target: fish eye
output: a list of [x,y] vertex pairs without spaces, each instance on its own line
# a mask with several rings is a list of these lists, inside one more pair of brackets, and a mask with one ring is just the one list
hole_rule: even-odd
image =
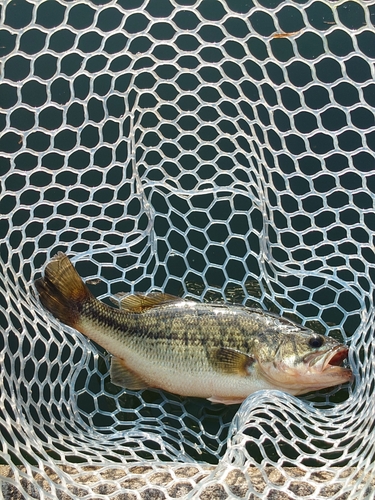
[[309,340],[309,346],[313,348],[318,348],[322,346],[324,341],[322,337],[311,337]]

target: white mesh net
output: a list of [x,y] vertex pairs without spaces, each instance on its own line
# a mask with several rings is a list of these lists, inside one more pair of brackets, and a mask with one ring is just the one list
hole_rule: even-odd
[[[240,498],[374,498],[374,415],[374,208],[375,93],[374,74],[374,1],[208,0],[4,0],[1,7],[1,166],[3,191],[1,201],[2,308],[0,430],[4,493],[42,499],[71,498],[99,499]],[[350,344],[350,364],[356,376],[352,385],[297,398],[273,390],[254,394],[241,406],[223,406],[149,390],[133,392],[111,385],[108,373],[110,355],[47,314],[34,295],[33,282],[52,255],[61,250],[70,255],[82,277],[93,281],[92,292],[102,300],[118,292],[161,290],[202,300],[224,300],[264,308],[286,316]]]

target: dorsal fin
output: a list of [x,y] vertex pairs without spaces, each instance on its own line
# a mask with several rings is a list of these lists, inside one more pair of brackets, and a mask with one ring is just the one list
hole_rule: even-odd
[[115,297],[110,300],[115,303],[122,309],[135,313],[142,313],[144,310],[162,305],[173,302],[183,301],[184,299],[172,295],[159,292],[153,292],[149,294],[135,293],[137,294],[126,294],[120,293],[115,295]]

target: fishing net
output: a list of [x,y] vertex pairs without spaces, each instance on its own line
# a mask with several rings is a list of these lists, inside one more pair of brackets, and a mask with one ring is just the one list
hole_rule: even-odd
[[[221,499],[374,498],[374,287],[375,95],[374,72],[375,46],[374,1],[210,0],[4,0],[1,8],[0,159],[2,178],[1,215],[1,282],[0,411],[2,494],[8,498],[67,499]],[[50,316],[37,301],[33,284],[50,258],[60,250],[67,253],[96,296],[105,301],[120,292],[148,292],[158,290],[203,301],[226,301],[273,311],[351,345],[349,359],[355,378],[352,384],[296,398],[277,391],[257,392],[240,405],[224,406],[154,390],[132,391],[113,386],[108,375],[110,354]]]

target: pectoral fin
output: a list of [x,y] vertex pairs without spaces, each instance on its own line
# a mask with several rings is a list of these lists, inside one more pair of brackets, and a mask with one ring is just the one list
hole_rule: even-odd
[[111,382],[116,385],[129,389],[134,390],[138,390],[147,388],[148,386],[147,382],[144,381],[142,377],[141,377],[133,371],[128,369],[126,365],[124,360],[116,357],[112,357],[111,366],[110,370]]
[[116,295],[116,299],[110,299],[114,302],[119,305],[120,308],[134,313],[140,313],[147,309],[173,302],[182,301],[185,299],[171,295],[159,292],[154,292],[147,295],[140,293],[132,294],[122,294],[120,293]]
[[249,375],[249,371],[255,360],[254,358],[240,351],[235,350],[230,348],[226,348],[222,347],[213,350],[210,357],[211,362],[216,370],[222,373],[229,374],[239,375],[244,376]]

